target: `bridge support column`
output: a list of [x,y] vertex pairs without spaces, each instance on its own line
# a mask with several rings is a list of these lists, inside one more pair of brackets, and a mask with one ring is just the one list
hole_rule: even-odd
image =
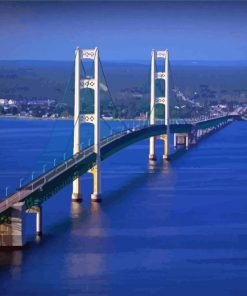
[[167,135],[165,134],[163,135],[162,136],[161,134],[160,139],[163,140],[164,144],[164,148],[163,159],[167,159],[167,157],[169,149],[169,140]]
[[26,211],[26,213],[31,214],[35,214],[36,216],[36,236],[42,236],[42,206],[40,205],[38,206],[33,206]]
[[[79,48],[77,48],[75,54],[76,55],[75,60],[75,86],[74,107],[74,144],[73,151],[74,155],[80,152],[80,58],[81,52]],[[82,197],[80,183],[80,179],[79,177],[73,181],[72,201],[80,202],[82,201]]]
[[100,169],[99,171],[98,166],[94,166],[89,172],[91,172],[93,175],[93,193],[91,195],[91,200],[95,202],[100,202],[102,200],[101,197],[101,182]]
[[77,179],[73,181],[73,186],[72,201],[76,202],[80,202],[82,201],[81,186],[81,182],[79,176]]
[[185,146],[188,151],[189,148],[189,136],[190,135],[186,134],[185,139]]
[[197,139],[200,139],[201,137],[201,130],[199,128],[197,131]]
[[155,161],[157,160],[156,155],[156,151],[155,153],[156,149],[156,141],[155,137],[151,137],[150,140],[150,147],[149,156],[149,160]]
[[99,82],[99,53],[98,48],[95,49],[94,66],[95,93],[94,96],[94,113],[95,117],[94,126],[94,150],[96,154],[96,165],[94,168],[93,179],[94,177],[94,190],[92,194],[91,195],[91,200],[96,202],[100,202],[101,200],[101,161],[100,140],[100,103]]
[[88,171],[93,174],[93,192],[91,195],[91,200],[95,202],[101,202],[101,158],[100,135],[100,102],[99,79],[99,52],[98,48],[96,48],[92,50],[87,50],[83,51],[83,57],[85,53],[85,58],[88,58],[90,56],[94,63],[94,77],[90,79],[86,79],[82,81],[83,83],[83,88],[91,87],[94,91],[94,113],[89,116],[85,116],[93,119],[89,122],[94,124],[94,152],[96,155],[96,159],[95,166]]
[[38,208],[37,206],[36,217],[36,234],[37,236],[41,236],[42,234],[42,208],[40,205]]
[[189,145],[196,145],[198,140],[197,134],[197,130],[194,128],[192,128],[191,132],[188,134],[189,138]]
[[[150,105],[150,125],[154,125],[155,123],[155,52],[153,49],[151,56],[151,82]],[[157,160],[156,155],[156,139],[155,137],[151,137],[150,139],[149,150],[149,160],[155,161]]]
[[189,148],[190,142],[190,135],[187,133],[178,133],[180,134],[176,134],[176,145],[181,144],[179,145],[184,145],[186,148],[187,149]]
[[11,248],[19,248],[23,247],[26,243],[27,241],[25,227],[25,213],[26,207],[24,202],[17,202],[11,209],[11,214],[9,218],[9,221],[3,224],[0,224],[0,247]]
[[165,84],[165,116],[166,134],[166,139],[164,152],[163,159],[169,160],[170,156],[170,135],[171,137],[170,130],[170,108],[169,89],[169,53],[167,49],[164,53],[165,61],[165,78],[164,76]]
[[177,135],[178,134],[174,133],[174,149],[177,149]]
[[169,139],[169,135],[167,135],[163,138],[165,139],[164,142],[164,150],[163,159],[169,160],[170,154],[170,149],[169,144],[170,146]]

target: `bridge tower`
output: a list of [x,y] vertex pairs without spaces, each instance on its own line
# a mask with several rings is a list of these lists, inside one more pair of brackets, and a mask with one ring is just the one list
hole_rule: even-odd
[[[150,125],[155,125],[155,104],[163,104],[165,108],[165,116],[166,134],[162,135],[161,138],[164,142],[164,150],[163,159],[169,159],[170,153],[170,122],[169,117],[170,119],[169,96],[169,53],[167,49],[164,51],[158,51],[152,50],[151,59],[151,82],[150,105]],[[164,96],[160,97],[156,97],[155,82],[158,79],[163,79],[165,86],[165,91]],[[152,160],[156,160],[156,138],[151,136],[150,140],[149,159]],[[164,71],[156,72],[155,65],[158,58],[164,59]]]
[[[77,46],[75,53],[75,77],[74,98],[74,138],[73,153],[74,155],[80,152],[80,66],[81,54],[81,50]],[[73,181],[72,201],[78,201],[78,202],[82,201],[82,197],[80,185],[80,178],[78,178]]]
[[[81,122],[93,123],[94,127],[94,151],[96,155],[95,165],[89,172],[93,174],[93,182],[94,180],[93,192],[91,196],[92,201],[101,201],[101,167],[100,144],[100,105],[99,82],[99,52],[98,48],[92,49],[82,49],[76,48],[75,69],[75,86],[74,129],[74,154],[80,152],[80,126]],[[89,114],[84,114],[80,116],[80,89],[84,89],[89,88],[94,91],[94,112]],[[81,79],[80,74],[80,64],[82,59],[89,59],[93,61],[94,66],[94,70],[93,77]],[[72,200],[81,201],[82,199],[79,177],[73,183],[73,187]]]

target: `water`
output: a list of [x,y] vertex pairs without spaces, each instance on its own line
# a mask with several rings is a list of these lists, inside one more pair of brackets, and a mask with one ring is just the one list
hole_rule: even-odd
[[[126,148],[103,162],[103,204],[90,204],[89,197],[92,190],[92,178],[88,173],[82,177],[84,203],[80,205],[70,202],[71,186],[67,187],[44,204],[44,236],[41,241],[35,240],[34,233],[34,215],[28,215],[29,245],[24,251],[0,252],[0,275],[1,295],[42,295],[46,294],[63,295],[222,295],[246,295],[247,261],[247,191],[246,186],[247,172],[246,168],[247,126],[246,122],[235,122],[217,133],[205,139],[197,146],[173,162],[167,163],[160,160],[154,165],[148,163],[148,142],[144,141]],[[35,163],[40,152],[44,136],[53,123],[61,133],[61,138],[72,123],[66,122],[19,121],[9,120],[8,125],[15,137],[7,137],[5,133],[0,131],[5,143],[0,146],[1,174],[0,179],[1,185],[12,176],[19,176],[15,171],[28,170],[33,164],[22,166],[30,158]],[[40,135],[32,145],[28,144],[26,133],[16,131],[25,124],[30,134]],[[16,155],[9,157],[9,153],[26,146],[30,150],[16,151]],[[8,164],[11,175],[2,176]],[[158,156],[162,155],[161,141],[158,146]],[[7,123],[0,120],[0,128]]]

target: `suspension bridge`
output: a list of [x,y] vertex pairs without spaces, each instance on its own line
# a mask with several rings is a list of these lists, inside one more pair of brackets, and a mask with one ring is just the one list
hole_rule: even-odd
[[[73,156],[63,159],[63,162],[44,172],[1,200],[0,205],[0,247],[23,247],[27,241],[24,224],[26,215],[30,213],[36,213],[36,235],[42,235],[42,205],[45,201],[67,185],[73,183],[72,202],[82,202],[80,176],[87,172],[93,174],[93,188],[91,196],[92,203],[102,201],[101,182],[101,162],[121,149],[144,139],[149,139],[149,153],[148,157],[150,161],[156,161],[156,140],[162,140],[164,144],[163,157],[167,161],[172,160],[179,147],[186,149],[195,144],[202,138],[232,122],[234,118],[229,115],[210,118],[196,119],[170,119],[170,107],[171,97],[169,89],[170,68],[168,50],[160,51],[153,50],[151,57],[150,109],[149,120],[131,129],[123,122],[123,129],[104,138],[100,138],[100,77],[99,73],[101,65],[98,49],[83,49],[77,48],[75,54],[74,117],[74,125]],[[82,123],[91,123],[94,128],[94,143],[82,150],[80,141]],[[94,112],[85,114],[81,108],[81,93],[82,89],[89,89],[93,91]],[[82,60],[90,60],[93,66],[93,76],[81,75],[83,66]],[[159,104],[164,107],[164,120],[156,120],[155,107]],[[163,81],[164,86],[163,94],[157,96],[156,83],[157,79]],[[158,59],[162,61],[163,69],[157,70],[156,63]]]

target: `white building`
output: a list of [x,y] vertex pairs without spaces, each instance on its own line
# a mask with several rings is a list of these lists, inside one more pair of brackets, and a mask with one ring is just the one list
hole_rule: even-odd
[[16,103],[16,101],[12,99],[9,99],[8,101],[8,105],[15,105]]
[[0,99],[0,105],[7,105],[8,103],[8,99]]

